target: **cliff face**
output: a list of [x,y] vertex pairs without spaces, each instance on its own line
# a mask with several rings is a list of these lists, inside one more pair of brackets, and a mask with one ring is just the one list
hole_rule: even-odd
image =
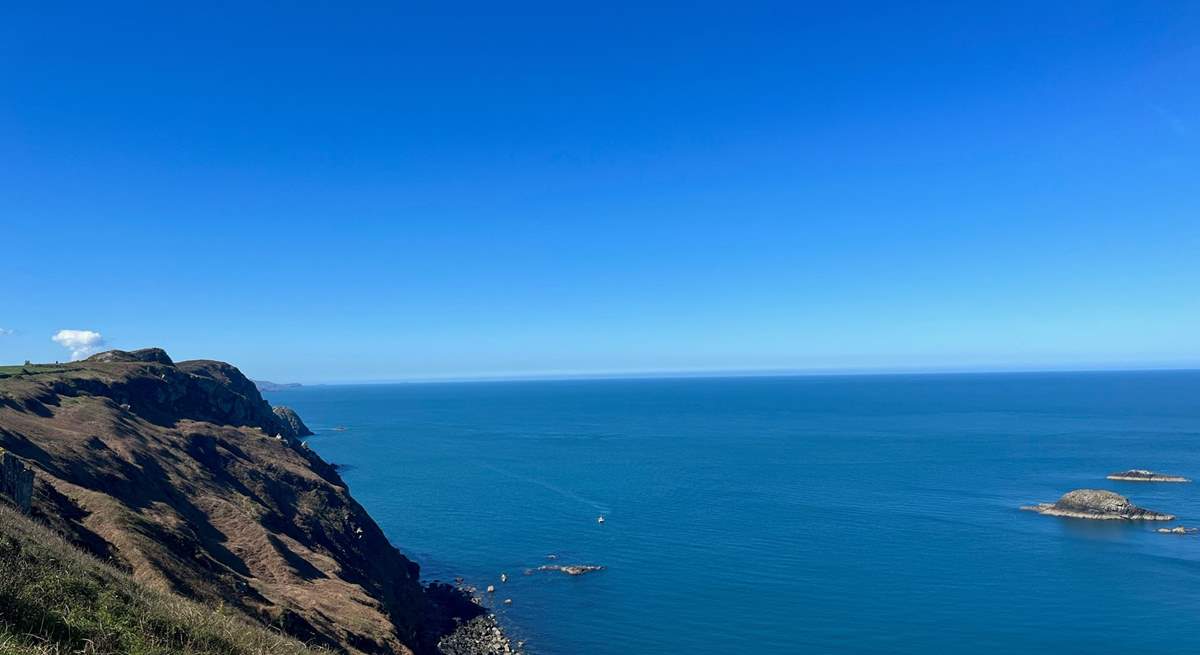
[[[228,425],[259,427],[273,436],[277,434],[290,438],[299,437],[291,425],[273,412],[271,406],[263,400],[256,386],[235,367],[223,362],[208,360],[193,360],[175,364],[162,349],[149,348],[130,352],[110,351],[98,354],[69,369],[77,375],[63,376],[57,389],[103,395],[131,407],[131,411],[151,420],[168,422],[182,418]],[[91,374],[104,372],[136,373],[132,375],[110,376],[99,381]]]
[[24,459],[37,472],[32,513],[82,546],[130,571],[136,579],[210,603],[222,603],[299,638],[350,652],[383,653],[433,652],[437,638],[453,624],[452,616],[470,619],[480,610],[454,599],[435,599],[418,584],[418,567],[397,551],[346,488],[335,469],[297,441],[302,422],[278,415],[237,368],[218,361],[173,362],[162,350],[103,353],[83,362],[53,367],[33,367],[26,373],[0,379],[0,447]]
[[273,412],[291,434],[297,437],[309,436],[314,434],[303,422],[297,413],[289,407],[280,406],[273,407]]

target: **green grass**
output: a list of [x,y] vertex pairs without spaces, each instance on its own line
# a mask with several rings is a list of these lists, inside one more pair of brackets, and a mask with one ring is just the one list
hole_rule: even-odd
[[169,655],[315,655],[325,651],[315,650],[231,613],[200,605],[178,596],[144,587],[127,575],[82,552],[51,531],[0,503],[0,655],[32,654],[41,655]]
[[59,364],[32,364],[28,365],[6,365],[0,366],[0,378],[16,376],[26,374],[55,373],[70,370],[70,366]]

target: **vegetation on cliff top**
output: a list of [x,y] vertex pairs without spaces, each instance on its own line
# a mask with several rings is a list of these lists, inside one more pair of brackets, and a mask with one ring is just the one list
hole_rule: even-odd
[[319,652],[231,612],[210,608],[170,593],[154,590],[73,546],[52,531],[0,503],[0,655],[85,653],[91,655],[164,655],[182,653],[193,655],[314,655]]

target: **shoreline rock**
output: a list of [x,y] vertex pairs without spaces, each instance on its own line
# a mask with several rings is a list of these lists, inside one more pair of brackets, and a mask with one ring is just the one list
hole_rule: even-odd
[[456,630],[441,639],[436,646],[442,655],[522,655],[521,644],[513,645],[494,616],[490,613],[481,615],[461,624]]
[[1155,532],[1166,534],[1171,534],[1184,535],[1193,534],[1200,532],[1199,528],[1178,526],[1171,528],[1158,528]]
[[1164,482],[1179,483],[1190,482],[1191,480],[1182,476],[1163,474],[1143,469],[1133,469],[1125,471],[1111,474],[1106,476],[1108,480],[1143,482]]
[[1022,510],[1038,512],[1043,515],[1096,520],[1135,520],[1168,521],[1176,519],[1174,515],[1152,511],[1135,506],[1125,497],[1108,490],[1081,489],[1069,492],[1054,503],[1041,503],[1031,506],[1022,506]]

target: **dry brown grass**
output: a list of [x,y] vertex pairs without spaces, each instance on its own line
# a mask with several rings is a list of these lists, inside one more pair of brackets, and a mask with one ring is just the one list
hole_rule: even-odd
[[163,655],[179,653],[193,655],[314,655],[328,651],[310,648],[277,632],[256,625],[239,616],[193,602],[176,595],[147,588],[124,573],[79,550],[52,531],[0,504],[0,655],[32,654],[43,655]]

